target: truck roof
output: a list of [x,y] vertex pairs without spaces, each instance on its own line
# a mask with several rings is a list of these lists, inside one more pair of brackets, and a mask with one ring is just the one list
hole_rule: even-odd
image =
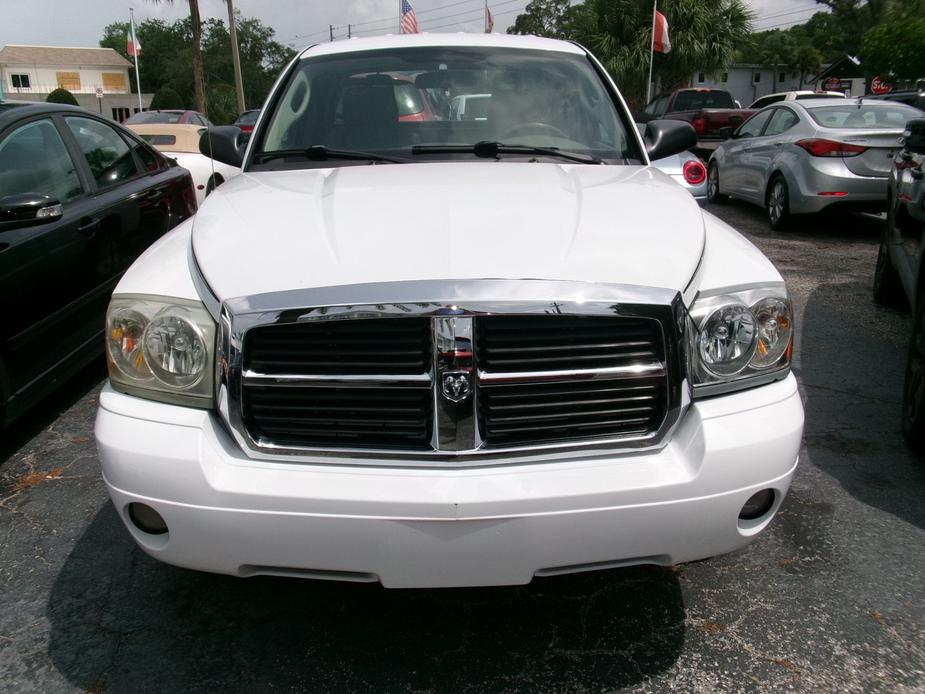
[[316,56],[404,47],[438,47],[442,46],[511,48],[553,51],[582,55],[586,52],[578,45],[570,42],[533,36],[499,34],[459,33],[422,33],[418,34],[392,35],[351,39],[320,43],[307,47],[301,52],[300,57]]

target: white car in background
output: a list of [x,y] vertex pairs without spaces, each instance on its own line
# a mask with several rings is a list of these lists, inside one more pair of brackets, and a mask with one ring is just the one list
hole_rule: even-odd
[[128,124],[127,127],[166,156],[174,159],[181,166],[191,173],[196,191],[197,205],[201,206],[206,196],[221,184],[240,173],[241,169],[209,158],[200,153],[199,145],[200,137],[208,129],[198,125],[150,123],[152,124]]
[[784,101],[801,101],[817,99],[842,98],[846,98],[845,94],[841,92],[831,91],[822,91],[798,90],[765,95],[755,100],[748,108],[758,110],[773,103]]

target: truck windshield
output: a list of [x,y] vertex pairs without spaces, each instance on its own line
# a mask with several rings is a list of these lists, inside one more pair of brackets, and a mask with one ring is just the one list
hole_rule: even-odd
[[712,108],[735,109],[735,104],[731,96],[728,92],[720,90],[692,90],[690,91],[682,91],[677,94],[673,108],[676,111],[681,111]]
[[[331,164],[329,159],[319,165],[282,155],[322,147],[332,150],[374,153],[402,159],[476,159],[472,147],[483,142],[559,150],[615,163],[641,158],[635,138],[630,137],[613,99],[585,55],[521,49],[454,46],[400,48],[308,57],[295,67],[279,97],[273,100],[271,116],[254,149],[252,162],[272,162],[272,169]],[[501,160],[530,157],[509,151],[498,155]]]

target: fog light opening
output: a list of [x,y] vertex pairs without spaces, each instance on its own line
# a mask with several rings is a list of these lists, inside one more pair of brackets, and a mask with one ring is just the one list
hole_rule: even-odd
[[141,503],[133,502],[128,505],[128,515],[134,525],[143,532],[153,535],[162,535],[168,533],[168,528],[163,518],[158,512],[148,505]]
[[772,509],[775,499],[775,493],[773,489],[765,489],[756,493],[749,498],[743,506],[739,514],[739,520],[754,520],[760,518],[765,515]]

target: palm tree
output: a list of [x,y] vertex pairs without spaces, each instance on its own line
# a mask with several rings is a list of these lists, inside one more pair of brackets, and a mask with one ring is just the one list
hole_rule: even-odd
[[[742,0],[674,0],[660,4],[659,8],[667,17],[672,48],[669,54],[655,56],[654,74],[663,89],[671,89],[688,84],[694,72],[717,72],[731,63],[736,51],[747,39],[750,31],[751,14]],[[609,71],[628,100],[638,104],[645,94],[651,36],[652,0],[586,0],[585,4],[576,6],[570,18],[570,36],[590,47]]]
[[[201,47],[202,25],[198,4],[198,0],[188,0],[190,12],[192,39],[192,58],[196,109],[202,113],[206,113],[205,81]],[[154,4],[159,4],[162,0],[151,0]],[[169,4],[173,4],[174,0],[163,0]]]

